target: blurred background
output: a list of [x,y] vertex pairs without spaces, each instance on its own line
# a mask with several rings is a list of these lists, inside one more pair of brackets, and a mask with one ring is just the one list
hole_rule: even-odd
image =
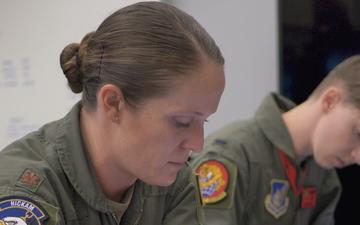
[[[211,117],[205,129],[205,135],[232,121],[251,117],[264,96],[271,91],[277,91],[298,103],[306,99],[313,89],[332,68],[344,58],[360,52],[360,0],[229,0],[225,1],[211,0],[163,0],[180,8],[194,16],[207,30],[219,45],[226,60],[225,68],[227,85],[217,113]],[[30,1],[12,0],[0,0],[0,125],[0,149],[27,133],[38,128],[44,123],[61,118],[82,96],[73,94],[67,86],[59,64],[59,54],[67,44],[80,41],[85,34],[96,29],[103,19],[119,8],[138,1],[124,0],[120,1],[112,0],[97,1],[93,0],[69,0],[57,1],[35,0]],[[359,183],[357,179],[359,172],[358,166],[352,166],[338,171],[344,190],[341,200],[336,212],[336,225],[360,224],[356,220],[356,203],[360,202]]]

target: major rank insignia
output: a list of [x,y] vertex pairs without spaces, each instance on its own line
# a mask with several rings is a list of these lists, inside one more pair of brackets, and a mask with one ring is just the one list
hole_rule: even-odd
[[266,196],[265,199],[265,207],[267,211],[277,219],[284,214],[285,214],[288,208],[289,204],[289,199],[287,195],[288,194],[289,186],[288,182],[284,180],[274,179],[271,182],[271,193]]
[[195,171],[198,175],[199,179],[199,186],[202,200],[203,204],[209,204],[218,202],[223,199],[227,196],[226,190],[228,185],[229,175],[227,170],[223,163],[216,160],[209,160],[202,163],[197,167]]
[[42,225],[44,221],[49,217],[46,212],[42,207],[32,200],[28,198],[24,197],[14,196],[10,196],[12,197],[8,197],[0,199],[0,225],[25,225],[29,224],[34,225]]

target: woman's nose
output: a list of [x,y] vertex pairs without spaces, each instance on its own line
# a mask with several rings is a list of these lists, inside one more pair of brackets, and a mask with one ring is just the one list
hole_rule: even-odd
[[194,152],[199,152],[203,149],[204,139],[204,128],[202,123],[201,125],[197,125],[192,127],[184,147],[187,149],[191,149]]

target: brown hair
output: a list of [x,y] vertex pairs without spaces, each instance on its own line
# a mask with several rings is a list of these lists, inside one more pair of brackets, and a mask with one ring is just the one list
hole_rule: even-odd
[[224,65],[224,59],[216,43],[200,24],[191,16],[169,4],[158,2],[141,2],[123,8],[117,11],[104,20],[97,30],[86,35],[80,44],[70,44],[63,49],[60,58],[60,63],[72,91],[76,93],[83,91],[82,101],[84,105],[96,106],[96,95],[101,85],[110,83],[119,87],[123,94],[127,103],[135,107],[139,103],[146,98],[162,95],[171,88],[172,81],[179,79],[198,66],[207,58],[220,65]]
[[330,72],[324,79],[317,87],[313,92],[310,97],[318,97],[324,90],[330,86],[335,85],[343,85],[346,95],[347,101],[359,108],[360,108],[360,55],[355,55],[348,58],[343,61],[339,64],[332,70]]

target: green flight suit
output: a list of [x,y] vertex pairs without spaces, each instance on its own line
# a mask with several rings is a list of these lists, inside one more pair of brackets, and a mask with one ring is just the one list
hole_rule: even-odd
[[[81,105],[79,102],[64,118],[46,125],[34,132],[11,144],[0,152],[0,224],[5,223],[5,216],[8,221],[21,218],[25,221],[36,221],[30,224],[69,225],[113,225],[118,224],[137,225],[152,225],[169,224],[174,225],[195,224],[201,224],[201,217],[197,209],[200,205],[196,188],[189,179],[192,173],[188,166],[179,172],[175,183],[169,187],[162,187],[149,185],[139,180],[134,185],[134,190],[130,203],[121,220],[116,215],[116,210],[102,192],[96,180],[94,169],[91,165],[87,154],[84,148],[80,132],[79,119]],[[182,202],[186,202],[185,207],[182,206]]]
[[[282,113],[294,107],[294,103],[276,94],[271,94],[266,97],[253,118],[249,120],[235,122],[226,126],[208,137],[205,142],[205,151],[195,157],[191,164],[197,172],[203,165],[212,166],[214,161],[220,162],[228,172],[228,178],[224,175],[219,176],[227,180],[226,194],[222,199],[203,205],[205,224],[257,225],[261,224],[294,225],[325,225],[334,224],[333,214],[341,193],[341,187],[335,170],[326,170],[318,166],[311,156],[301,162],[295,155],[291,138],[286,126],[281,116]],[[303,194],[295,194],[279,156],[279,150],[285,153],[297,172],[297,185],[303,182],[303,187],[310,187],[315,188],[315,192],[307,197]],[[209,173],[204,182],[206,188],[200,186],[204,200],[208,195],[212,197],[223,196],[213,190],[219,190],[221,186],[217,182],[217,186],[210,186],[207,182],[219,172]],[[306,175],[300,176],[302,168],[306,168]],[[304,203],[306,207],[302,208],[302,198]],[[305,201],[310,199],[310,203]]]

